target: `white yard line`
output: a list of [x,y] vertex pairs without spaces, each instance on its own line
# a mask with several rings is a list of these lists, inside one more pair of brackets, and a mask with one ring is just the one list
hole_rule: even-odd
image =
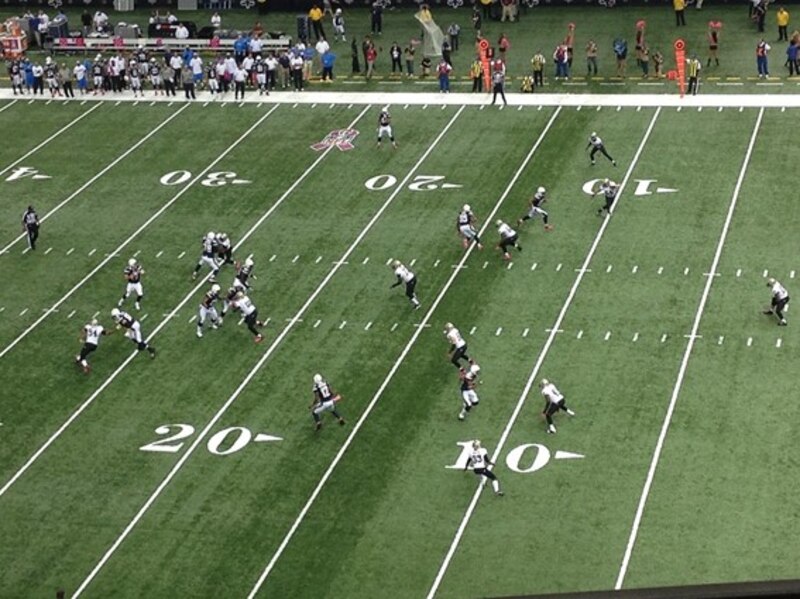
[[375,224],[403,190],[408,182],[443,138],[464,110],[463,105],[449,121],[366,225],[317,287],[272,343],[236,389],[210,420],[151,495],[74,593],[73,599],[79,597],[122,543],[183,466],[196,449],[206,438],[210,431],[240,395],[300,319],[338,271],[360,244]]
[[[557,331],[562,328],[562,323],[604,234],[613,217],[605,217],[601,225],[561,309],[530,374],[513,412],[506,425],[490,460],[496,463],[500,455],[530,391],[533,386],[542,365],[557,335]],[[427,599],[432,599],[436,594],[480,498],[484,485],[483,480],[477,487],[448,550],[427,595]],[[647,128],[622,182],[611,213],[615,212],[620,202],[620,197],[649,138],[661,111],[659,107],[655,112]]]
[[[317,485],[299,514],[248,595],[250,599],[257,594],[278,561],[332,474],[368,417],[422,332],[439,304],[463,268],[454,268],[447,281],[427,311],[423,319],[406,345],[350,433]],[[493,218],[509,194],[560,113],[561,109],[557,108],[495,205],[491,212],[485,219],[479,235],[483,234],[492,222]],[[475,245],[471,245],[461,258],[459,265],[463,266],[471,255]],[[394,324],[392,331],[398,325]]]
[[[687,368],[689,359],[694,346],[703,312],[715,277],[707,277],[704,289],[702,293],[675,384],[647,474],[634,518],[628,541],[615,585],[616,591],[622,588],[636,541],[643,514],[658,464]],[[709,272],[717,272],[719,263],[741,189],[764,113],[764,108],[761,108],[757,117],[728,210]]]
[[[197,182],[201,179],[217,164],[221,161],[262,123],[278,107],[276,106],[263,116],[196,176],[191,180],[156,212],[151,216],[113,251],[108,255],[53,305],[51,309],[56,309],[70,297],[110,261],[116,257],[125,247],[147,228],[192,187]],[[45,313],[30,325],[6,347],[0,353],[1,359],[44,320],[49,313]]]
[[[95,400],[133,360],[139,352],[134,350],[117,368],[70,416],[31,456],[0,490],[1,498],[11,487],[67,429]],[[234,251],[250,237],[260,224],[266,220],[300,183],[334,146],[330,146],[320,155],[276,202],[241,238],[234,247]],[[275,106],[246,131],[218,158],[207,167],[187,185],[189,186],[203,177],[218,162],[251,133],[275,110]],[[151,340],[178,312],[207,281],[207,274],[183,299],[153,330],[147,340]],[[366,113],[368,107],[361,114]]]
[[33,154],[41,149],[75,124],[101,106],[101,104],[97,103],[57,131],[21,157],[0,171],[0,176],[1,176],[25,160]]
[[4,112],[6,110],[18,102],[17,98],[13,100],[1,108],[0,109],[0,113]]
[[[61,202],[40,218],[40,223],[45,221],[80,194],[119,163],[145,143],[154,135],[185,110],[188,106],[188,104],[183,107],[172,114],[144,137],[109,164]],[[26,238],[26,234],[22,233],[0,250],[0,254],[8,251],[16,243]]]

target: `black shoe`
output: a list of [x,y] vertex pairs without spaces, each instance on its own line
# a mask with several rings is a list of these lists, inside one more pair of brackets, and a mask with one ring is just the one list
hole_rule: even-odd
[[318,422],[316,422],[315,429],[317,431],[319,431],[322,427],[322,422],[320,421]]
[[156,349],[151,347],[149,350],[150,358],[153,359],[156,357]]
[[339,423],[342,427],[343,426],[346,424],[346,421],[342,418],[339,419]]

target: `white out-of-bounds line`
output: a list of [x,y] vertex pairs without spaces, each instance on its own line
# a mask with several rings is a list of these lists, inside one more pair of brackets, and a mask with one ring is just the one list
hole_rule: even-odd
[[[463,268],[454,268],[446,282],[428,309],[419,326],[415,327],[415,331],[403,349],[384,380],[381,384],[322,477],[282,541],[248,595],[249,599],[255,597],[270,574],[325,485],[391,381],[440,303]],[[560,113],[562,107],[558,107],[550,118],[542,132],[501,195],[491,212],[486,218],[478,235],[482,235],[493,221],[494,216],[510,193]],[[464,266],[475,247],[472,243],[460,260],[459,266]]]
[[0,171],[0,176],[1,176],[10,170],[44,147],[56,138],[102,105],[102,103],[96,103],[96,104],[65,125],[35,147]]
[[[211,430],[240,395],[304,314],[351,255],[399,194],[404,189],[408,182],[443,138],[464,110],[466,106],[461,106],[387,199],[357,236],[338,261],[334,262],[331,269],[294,316],[277,336],[243,380],[198,435],[146,501],[115,541],[79,586],[73,595],[73,599],[79,597],[118,548],[198,447],[204,441]],[[368,105],[356,120],[370,108]]]
[[[187,108],[190,104],[186,104],[185,106],[173,113],[145,136],[101,170],[75,191],[60,202],[40,218],[40,222],[44,222],[68,203],[70,202],[103,176],[115,166],[140,147],[165,126]],[[15,244],[26,237],[27,233],[22,233],[0,250],[0,254],[6,252]]]
[[[93,276],[118,254],[132,241],[158,218],[216,165],[222,160],[275,110],[278,105],[274,107],[253,125],[197,175],[192,179],[168,201],[151,216],[115,249],[111,252],[52,306],[50,310],[55,310],[77,291]],[[50,312],[46,312],[29,326],[0,352],[0,358],[2,358],[45,319]],[[173,117],[181,112],[188,104],[183,108],[173,113]]]
[[[508,421],[490,461],[496,463],[539,373],[541,367],[562,325],[563,321],[609,223],[612,219],[605,217],[592,243],[581,267],[577,272],[575,280],[539,354],[511,416]],[[478,485],[427,595],[427,599],[431,599],[435,596],[475,509],[485,485],[482,480]],[[661,111],[658,106],[647,128],[622,182],[612,212],[616,210],[620,204],[619,199],[649,138]]]
[[[695,343],[700,323],[712,285],[716,277],[707,277],[681,363],[669,403],[656,444],[633,521],[627,545],[625,549],[615,585],[616,591],[622,588],[636,541],[643,514],[658,464],[687,368],[689,359]],[[716,273],[743,182],[757,137],[764,113],[764,108],[760,108],[742,164],[712,262],[707,272]]]
[[[95,400],[128,365],[138,355],[138,350],[133,352],[117,368],[69,417],[3,486],[0,490],[0,498],[13,485],[60,436]],[[332,149],[333,145],[324,150],[318,157],[261,218],[243,235],[239,239],[234,247],[234,251],[240,247],[310,173]],[[207,281],[209,275],[205,276],[162,321],[155,327],[146,340],[150,341],[162,329],[197,292]],[[264,121],[277,106],[276,106],[259,119],[247,132],[234,143],[237,144]],[[347,128],[352,128],[371,106],[367,106]],[[199,179],[219,161],[219,158],[194,180]],[[232,150],[234,146],[230,146],[226,153]]]

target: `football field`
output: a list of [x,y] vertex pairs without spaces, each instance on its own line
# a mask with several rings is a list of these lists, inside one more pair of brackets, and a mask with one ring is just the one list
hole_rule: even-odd
[[[670,100],[619,104],[588,95],[565,105],[480,106],[425,93],[389,106],[398,147],[374,142],[384,97],[363,94],[317,103],[0,101],[0,129],[16,132],[0,148],[0,561],[0,597],[44,597],[62,587],[70,597],[202,597],[459,598],[796,578],[800,561],[796,440],[798,335],[792,308],[785,328],[768,314],[770,276],[795,292],[800,221],[793,167],[799,108],[761,107],[759,98],[677,109]],[[249,293],[265,325],[258,345],[236,313],[196,337],[198,303],[211,285],[205,265],[196,281],[191,276],[208,231],[228,233],[238,261],[252,255],[256,278]],[[144,267],[142,309],[125,303],[158,353],[152,360],[114,328],[110,315],[126,287],[122,271],[132,256]],[[480,404],[461,422],[460,380],[442,330],[448,321],[460,329],[481,369]],[[309,409],[313,374],[321,373],[341,396],[342,427],[327,413],[316,432]],[[473,439],[487,447],[505,495],[499,498],[464,466]],[[577,415],[556,415],[557,434],[546,435],[539,384],[543,377],[556,383]],[[86,375],[75,362],[81,329],[94,318],[114,333],[102,338]],[[462,247],[454,222],[466,202],[479,219],[484,249]],[[412,309],[388,264],[398,258],[416,274],[421,310]],[[546,186],[551,232],[537,218],[516,226],[537,186]],[[506,262],[497,250],[497,218],[518,229],[521,248]],[[19,219],[30,203],[43,221],[37,248],[30,252]],[[620,184],[611,216],[597,216],[604,198],[592,195],[605,177]],[[599,155],[592,166],[586,143],[595,130],[618,166]],[[233,266],[223,265],[217,280],[227,290],[234,278]]]

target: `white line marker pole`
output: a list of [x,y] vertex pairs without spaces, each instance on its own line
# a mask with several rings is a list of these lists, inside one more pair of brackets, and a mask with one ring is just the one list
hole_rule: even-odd
[[[631,555],[636,542],[641,521],[672,418],[688,365],[689,359],[696,340],[694,336],[698,331],[703,312],[715,277],[707,277],[691,331],[692,336],[688,340],[677,378],[647,474],[634,518],[629,538],[622,560],[615,586],[615,591],[622,588],[630,561]],[[759,111],[746,152],[716,249],[709,272],[717,272],[719,263],[738,199],[740,191],[764,114],[763,106]],[[721,345],[722,336],[719,341]]]
[[[515,408],[499,440],[491,459],[492,462],[497,462],[513,426],[522,410],[526,398],[534,384],[540,369],[563,321],[584,276],[584,272],[579,272],[576,277],[549,335],[537,359]],[[436,594],[468,523],[476,507],[485,485],[481,482],[477,487],[440,568],[426,597],[432,599]],[[649,138],[661,111],[658,106],[648,126],[619,188],[617,200],[611,210],[612,214],[620,205],[619,198],[627,183]],[[606,229],[612,219],[605,217],[585,258],[582,269],[588,268]]]
[[[349,447],[358,432],[387,387],[424,328],[420,326],[416,330],[396,361],[389,373],[352,429],[346,440],[314,490],[295,521],[250,592],[247,598],[252,599],[258,592],[302,522],[337,465]],[[483,234],[506,198],[509,194],[562,110],[559,105],[554,112],[537,140],[501,195],[491,213],[487,216],[482,229],[478,235]],[[452,270],[450,277],[428,310],[422,322],[427,322],[461,270],[457,268]],[[461,259],[461,263],[465,263],[475,248],[474,244],[467,249]],[[405,185],[401,184],[398,189]]]
[[[73,599],[80,596],[153,504],[201,443],[203,443],[211,430],[244,390],[292,329],[294,323],[290,323],[280,332],[245,378],[204,427],[195,437],[195,439],[152,493],[115,541],[76,590]],[[299,309],[293,319],[301,318],[341,268],[341,263],[345,262],[361,243],[423,163],[438,145],[464,110],[465,106],[461,106],[448,122],[387,199],[362,229],[341,257]],[[415,339],[424,327],[419,327],[411,339]],[[367,409],[359,421],[360,424],[369,412]],[[367,106],[356,120],[371,107]],[[351,435],[361,427],[357,424]],[[456,270],[452,276],[460,272]],[[435,303],[429,310],[434,309]]]

